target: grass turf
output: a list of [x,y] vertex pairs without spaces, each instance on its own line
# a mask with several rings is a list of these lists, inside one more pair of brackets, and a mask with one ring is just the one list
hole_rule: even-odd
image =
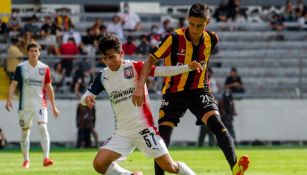
[[[51,149],[51,158],[55,159],[55,164],[52,166],[47,168],[42,166],[42,154],[40,150],[36,149],[30,151],[31,166],[30,169],[25,169],[21,168],[22,160],[22,156],[20,150],[0,150],[0,175],[76,175],[87,175],[96,174],[92,167],[92,161],[97,151],[96,149]],[[237,150],[237,155],[248,154],[251,161],[249,170],[244,174],[249,175],[307,175],[307,151],[306,147],[239,147]],[[221,151],[217,148],[197,148],[193,147],[177,148],[171,147],[170,152],[173,158],[187,163],[198,175],[231,175],[230,170],[226,161]],[[134,151],[131,155],[129,155],[126,161],[119,163],[124,167],[130,170],[140,170],[146,175],[153,175],[154,173],[152,159],[145,158],[142,153],[138,151]]]

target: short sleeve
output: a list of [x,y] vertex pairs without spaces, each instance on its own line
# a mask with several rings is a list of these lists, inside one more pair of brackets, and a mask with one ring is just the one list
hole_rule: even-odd
[[98,73],[94,80],[91,84],[88,89],[88,91],[94,94],[94,95],[98,95],[100,93],[104,90],[105,90],[105,89],[102,84],[102,72],[101,72],[99,73]]
[[50,71],[49,67],[46,67],[45,78],[45,84],[51,83],[51,78]]

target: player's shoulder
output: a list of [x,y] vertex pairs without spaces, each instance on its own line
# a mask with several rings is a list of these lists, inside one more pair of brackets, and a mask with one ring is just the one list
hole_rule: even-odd
[[40,68],[48,68],[50,67],[46,64],[40,61],[38,61],[38,64]]

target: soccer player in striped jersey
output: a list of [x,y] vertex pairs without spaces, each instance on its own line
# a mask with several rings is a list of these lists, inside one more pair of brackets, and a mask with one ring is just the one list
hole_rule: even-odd
[[[196,175],[185,163],[173,160],[168,152],[167,148],[163,140],[160,136],[154,125],[153,117],[150,108],[147,88],[144,84],[145,94],[145,103],[141,106],[134,106],[131,100],[143,63],[142,61],[132,61],[123,59],[123,52],[120,40],[113,34],[104,34],[99,42],[99,49],[102,54],[102,60],[107,66],[97,76],[86,92],[81,98],[81,103],[91,108],[95,103],[95,98],[101,91],[106,91],[109,97],[116,119],[116,125],[115,132],[112,136],[100,149],[94,160],[93,164],[96,171],[101,174],[120,175],[141,174],[141,172],[131,172],[119,166],[115,161],[126,156],[133,151],[136,147],[144,153],[148,157],[154,157],[154,160],[166,171],[173,174],[190,175]],[[169,76],[191,71],[201,71],[202,65],[194,61],[186,65],[178,66],[171,66],[159,67],[151,66],[150,76]]]
[[47,111],[46,92],[48,96],[51,103],[54,117],[58,117],[59,113],[55,103],[54,97],[54,93],[53,88],[51,84],[51,77],[49,67],[45,64],[39,61],[40,51],[40,46],[36,43],[30,43],[27,47],[28,56],[28,60],[21,63],[17,66],[13,78],[13,80],[10,85],[7,99],[6,104],[6,110],[11,111],[13,107],[12,102],[12,98],[15,91],[18,86],[20,94],[19,101],[19,123],[21,127],[21,138],[20,142],[21,148],[23,155],[24,160],[23,165],[24,168],[29,168],[30,164],[29,154],[30,142],[29,138],[30,136],[30,130],[32,123],[32,119],[35,118],[38,124],[41,140],[41,144],[43,152],[44,157],[43,162],[43,166],[49,166],[53,164],[53,160],[49,159],[49,155],[50,141],[49,134],[47,128],[47,122],[48,120]]
[[[162,90],[163,97],[159,113],[159,131],[166,144],[169,145],[173,129],[180,122],[180,118],[184,116],[185,112],[189,109],[197,118],[196,124],[206,124],[216,136],[219,147],[221,148],[231,168],[233,175],[243,175],[245,170],[248,168],[249,161],[247,156],[242,156],[238,161],[235,151],[233,141],[224,125],[221,121],[219,111],[215,100],[211,93],[208,84],[208,80],[207,69],[210,55],[218,41],[217,35],[213,32],[206,30],[207,25],[210,21],[210,10],[208,6],[202,3],[196,3],[190,7],[188,17],[188,27],[177,29],[172,32],[160,43],[159,48],[153,49],[150,55],[143,65],[139,81],[132,100],[135,105],[140,107],[144,102],[144,87],[145,81],[151,70],[151,66],[155,64],[159,59],[164,59],[164,65],[171,66],[187,64],[192,61],[196,61],[202,63],[204,68],[202,72],[192,71],[165,78]],[[156,175],[162,175],[165,173],[155,164]]]

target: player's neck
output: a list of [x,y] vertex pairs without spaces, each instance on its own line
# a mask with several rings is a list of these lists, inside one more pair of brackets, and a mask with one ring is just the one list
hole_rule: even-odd
[[32,59],[29,58],[29,64],[34,67],[37,65],[38,61],[38,60],[34,58]]

